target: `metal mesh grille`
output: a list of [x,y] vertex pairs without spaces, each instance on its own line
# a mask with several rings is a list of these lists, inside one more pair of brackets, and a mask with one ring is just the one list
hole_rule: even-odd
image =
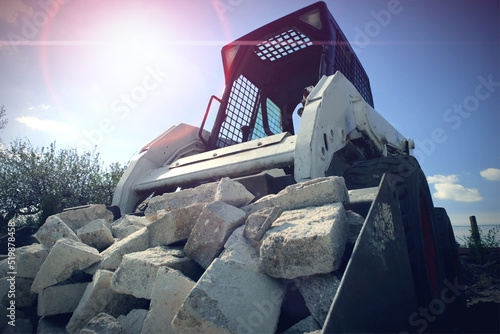
[[340,32],[336,31],[337,38],[336,40],[340,42],[335,46],[334,73],[338,70],[355,86],[367,103],[373,106],[373,100],[370,85],[366,74],[361,64],[356,56],[351,51],[345,42],[342,42],[342,40]]
[[226,110],[226,117],[220,128],[219,137],[217,141],[217,147],[224,147],[232,145],[236,143],[241,143],[243,139],[241,128],[246,125],[249,125],[253,111],[258,101],[258,88],[242,75],[233,83]]
[[310,39],[305,35],[293,29],[291,29],[256,45],[253,52],[263,60],[267,60],[274,61],[292,53],[313,45]]

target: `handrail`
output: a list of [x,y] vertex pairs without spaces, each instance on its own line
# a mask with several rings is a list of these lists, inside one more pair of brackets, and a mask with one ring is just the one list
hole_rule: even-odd
[[216,96],[214,95],[212,95],[210,99],[204,116],[198,135],[200,139],[203,143],[206,149],[208,149],[208,144],[204,138],[203,138],[202,134],[206,120],[208,116],[212,102],[213,99],[217,100],[220,103],[222,103],[222,100]]

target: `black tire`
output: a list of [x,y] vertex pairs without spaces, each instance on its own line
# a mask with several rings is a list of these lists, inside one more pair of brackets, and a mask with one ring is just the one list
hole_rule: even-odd
[[355,189],[378,186],[384,173],[394,174],[396,181],[396,190],[401,211],[409,258],[413,276],[417,300],[420,307],[429,307],[432,300],[439,298],[438,296],[444,273],[441,264],[441,258],[440,249],[436,247],[436,236],[434,216],[434,207],[426,178],[414,156],[399,156],[383,157],[354,164],[345,171],[344,176],[348,189]]
[[[454,286],[463,286],[462,269],[459,257],[457,244],[449,216],[444,208],[434,208],[434,213],[438,234],[439,242],[436,243],[440,248],[440,252],[442,255],[445,280]],[[466,299],[464,291],[456,290],[448,293],[449,300],[454,299],[447,306],[446,319],[449,326],[449,331],[455,330],[457,326],[461,327],[467,308]]]

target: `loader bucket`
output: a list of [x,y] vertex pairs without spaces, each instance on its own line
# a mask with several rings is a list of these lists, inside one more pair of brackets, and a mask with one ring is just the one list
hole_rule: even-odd
[[401,215],[392,175],[384,173],[376,197],[371,205],[338,289],[323,327],[322,333],[387,332],[399,332],[409,327],[408,318],[418,308]]

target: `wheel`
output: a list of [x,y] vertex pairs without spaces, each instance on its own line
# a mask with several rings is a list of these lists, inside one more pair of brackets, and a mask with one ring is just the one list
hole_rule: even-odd
[[[409,259],[412,272],[417,300],[420,307],[428,308],[432,301],[439,298],[439,294],[443,284],[444,271],[442,266],[443,258],[440,248],[436,247],[436,238],[437,234],[434,213],[434,208],[427,181],[416,159],[411,156],[389,156],[361,162],[354,164],[343,173],[348,189],[355,189],[378,186],[384,173],[392,173],[396,179],[396,190],[398,198],[403,222]],[[425,325],[426,329],[431,325],[433,321],[429,321]]]

